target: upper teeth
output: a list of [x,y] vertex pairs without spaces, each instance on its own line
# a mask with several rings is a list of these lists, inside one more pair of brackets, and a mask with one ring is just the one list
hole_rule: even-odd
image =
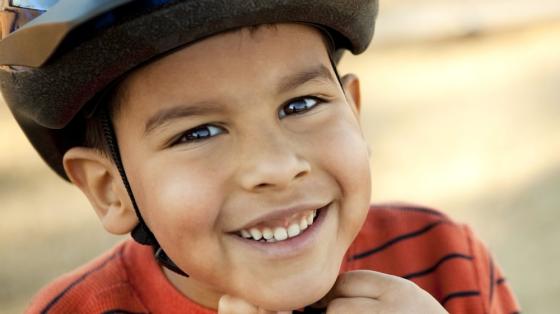
[[279,227],[262,227],[264,228],[255,227],[248,229],[249,230],[244,229],[240,231],[240,235],[244,238],[264,242],[262,241],[271,242],[281,241],[297,236],[304,230],[308,228],[308,226],[312,225],[317,212],[318,211],[314,210],[303,216],[295,221],[291,222],[287,227],[277,226]]

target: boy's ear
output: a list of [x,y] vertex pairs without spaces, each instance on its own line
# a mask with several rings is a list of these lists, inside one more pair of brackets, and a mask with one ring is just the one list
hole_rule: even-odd
[[361,99],[360,84],[359,80],[357,76],[353,74],[345,74],[341,79],[343,87],[345,91],[346,97],[348,101],[353,107],[358,115],[360,113],[361,105]]
[[138,223],[136,215],[131,203],[128,195],[116,168],[111,160],[94,149],[82,147],[74,147],[67,151],[63,158],[63,163],[66,173],[69,178],[86,196],[89,200],[106,230],[113,234],[125,234],[131,231]]

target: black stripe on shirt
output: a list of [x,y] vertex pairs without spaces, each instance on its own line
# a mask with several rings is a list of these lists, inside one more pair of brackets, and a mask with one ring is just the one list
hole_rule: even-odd
[[349,258],[350,261],[364,258],[378,253],[384,250],[401,241],[408,239],[417,237],[424,234],[428,232],[439,225],[446,221],[441,220],[439,221],[433,222],[415,231],[408,233],[402,234],[394,238],[379,246],[360,253],[354,255]]
[[411,273],[401,277],[411,280],[410,279],[419,277],[427,275],[433,272],[440,266],[447,261],[455,259],[463,259],[471,261],[473,260],[473,257],[471,256],[458,253],[453,253],[446,255],[439,259],[434,265],[423,270]]
[[64,295],[88,277],[89,275],[102,269],[111,261],[116,257],[121,255],[120,251],[110,256],[105,260],[101,264],[95,268],[85,273],[69,285],[50,301],[41,312],[42,314],[46,314]]
[[451,293],[445,296],[441,302],[440,302],[444,307],[446,303],[451,300],[457,298],[462,298],[476,296],[480,296],[480,292],[475,290],[470,290],[468,291],[459,291]]
[[496,285],[501,285],[505,283],[506,282],[506,278],[501,277],[496,280]]
[[446,216],[442,213],[438,211],[432,209],[421,207],[402,205],[404,206],[398,206],[390,205],[386,208],[389,208],[395,210],[406,211],[410,211],[419,212],[434,216],[440,217],[444,217]]

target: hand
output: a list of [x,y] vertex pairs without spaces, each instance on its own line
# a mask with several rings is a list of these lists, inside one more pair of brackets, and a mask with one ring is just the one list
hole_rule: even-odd
[[335,284],[328,294],[311,307],[317,307],[326,308],[326,314],[375,313],[432,313],[436,314],[443,313],[448,313],[430,294],[423,290],[411,281],[398,277],[378,272],[363,270],[358,270],[340,274]]
[[242,299],[233,297],[228,295],[225,295],[220,298],[218,308],[218,314],[291,314],[291,311],[287,312],[280,312],[268,311],[253,305],[247,302]]

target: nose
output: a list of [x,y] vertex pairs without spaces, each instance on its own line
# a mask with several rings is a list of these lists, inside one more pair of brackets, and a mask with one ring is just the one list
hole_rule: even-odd
[[305,176],[311,171],[311,166],[309,162],[302,154],[298,154],[299,145],[295,142],[290,140],[285,135],[271,134],[276,132],[258,132],[261,134],[252,137],[243,145],[244,151],[240,156],[239,180],[241,185],[245,190],[258,192],[259,191],[273,189],[284,189]]

